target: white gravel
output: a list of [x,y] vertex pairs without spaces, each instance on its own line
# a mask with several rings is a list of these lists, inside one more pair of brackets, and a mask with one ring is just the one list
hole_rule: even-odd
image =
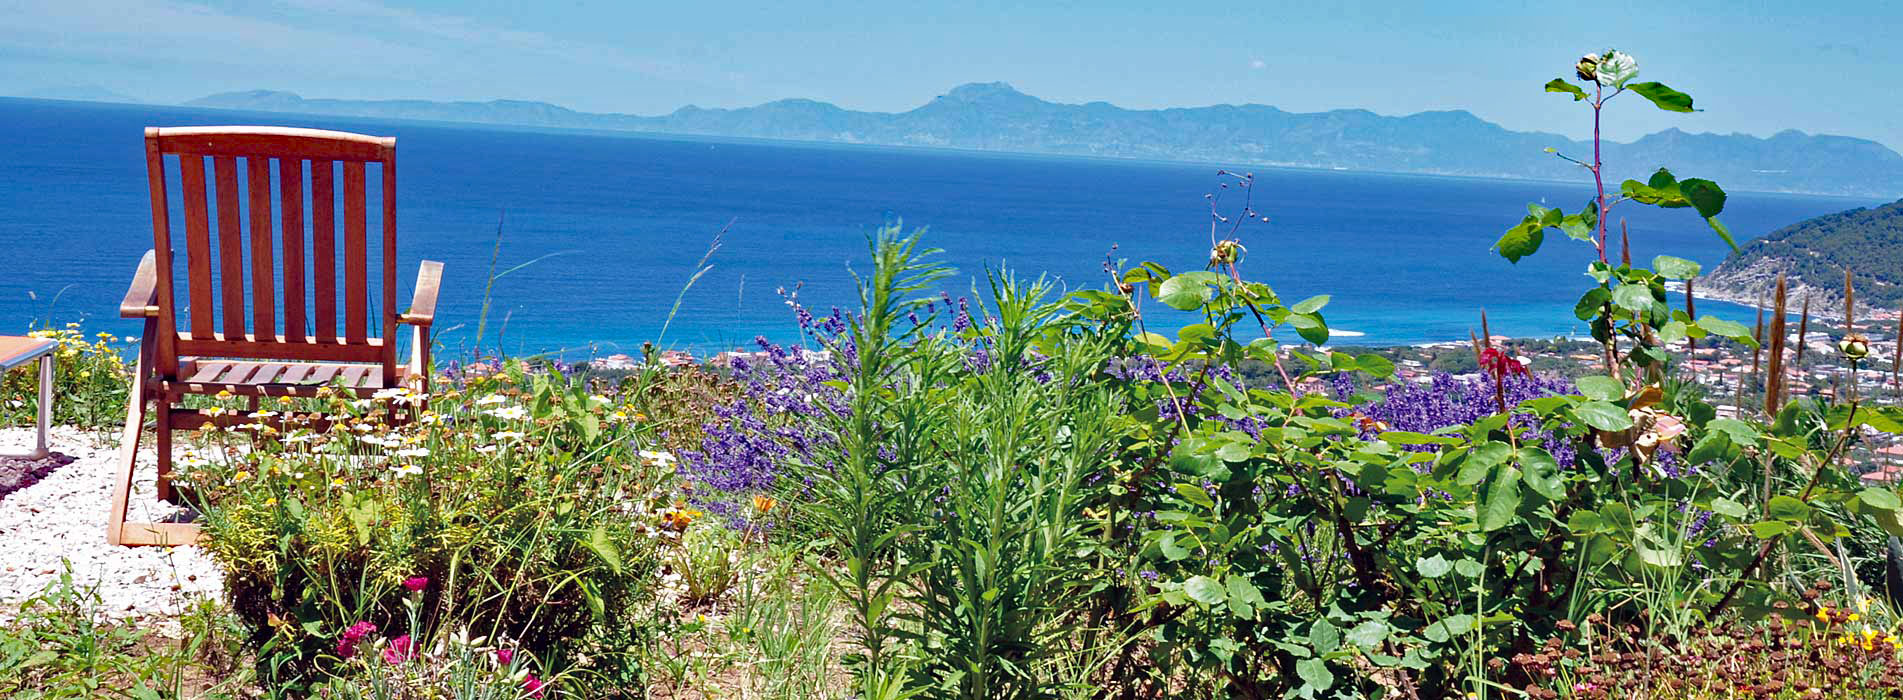
[[[70,428],[53,429],[49,449],[75,458],[32,485],[0,497],[0,617],[9,617],[19,604],[58,579],[64,568],[62,560],[70,561],[76,583],[95,586],[104,603],[101,613],[110,618],[176,617],[192,599],[222,594],[222,577],[215,563],[198,547],[116,547],[106,544],[105,529],[111,491],[115,484],[116,438]],[[130,508],[133,521],[157,521],[177,516],[180,509],[155,499],[153,457],[148,438],[141,452]],[[0,428],[0,452],[23,452],[33,445],[31,428]]]

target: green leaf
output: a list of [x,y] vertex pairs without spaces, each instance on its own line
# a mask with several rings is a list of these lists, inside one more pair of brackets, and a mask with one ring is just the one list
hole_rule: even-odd
[[1895,511],[1903,508],[1903,502],[1894,491],[1878,488],[1867,488],[1858,493],[1858,498],[1866,505],[1872,508],[1883,510]]
[[1505,527],[1513,521],[1521,500],[1520,482],[1521,478],[1520,470],[1511,466],[1499,468],[1487,488],[1486,499],[1479,518],[1480,529],[1485,533]]
[[1551,92],[1571,94],[1576,102],[1588,98],[1587,93],[1581,88],[1561,78],[1556,78],[1545,84],[1545,92]]
[[1210,286],[1217,283],[1222,279],[1220,275],[1207,271],[1189,271],[1171,277],[1159,287],[1158,299],[1167,305],[1177,309],[1187,311],[1199,308],[1213,297],[1214,293]]
[[1405,431],[1389,431],[1378,434],[1379,439],[1386,442],[1397,445],[1457,445],[1462,442],[1459,438],[1440,435],[1434,435]]
[[1711,506],[1712,511],[1734,519],[1740,519],[1746,517],[1748,510],[1744,505],[1728,498],[1721,498],[1713,499]]
[[1667,255],[1661,255],[1655,257],[1652,263],[1653,270],[1665,278],[1679,280],[1690,279],[1699,275],[1702,267],[1694,261]]
[[1643,284],[1622,284],[1613,291],[1612,298],[1615,305],[1635,313],[1643,313],[1649,310],[1655,301],[1650,287]]
[[1252,617],[1255,608],[1265,605],[1266,601],[1260,590],[1244,576],[1230,576],[1227,581],[1228,601],[1232,610],[1240,617]]
[[1297,661],[1295,666],[1297,675],[1308,687],[1318,691],[1324,691],[1332,687],[1335,680],[1333,672],[1329,669],[1326,662],[1318,658],[1313,658]]
[[1693,107],[1693,98],[1687,94],[1673,89],[1659,82],[1646,82],[1629,85],[1628,89],[1641,95],[1650,101],[1661,110],[1687,113],[1697,111]]
[[1394,363],[1384,356],[1373,353],[1366,353],[1356,357],[1355,364],[1360,370],[1377,378],[1387,378],[1393,374],[1395,367]]
[[1890,535],[1897,537],[1903,537],[1903,511],[1891,510],[1878,510],[1869,514],[1879,527]]
[[1543,241],[1543,227],[1537,220],[1533,220],[1529,219],[1507,230],[1497,242],[1494,247],[1500,254],[1511,262],[1516,263],[1521,259],[1536,252]]
[[1309,638],[1310,645],[1318,655],[1329,653],[1339,649],[1341,641],[1340,631],[1332,624],[1324,619],[1317,619],[1312,623]]
[[1330,301],[1330,295],[1317,295],[1296,303],[1290,307],[1291,311],[1298,314],[1311,314],[1321,309]]
[[1687,455],[1686,463],[1691,466],[1697,466],[1728,457],[1733,451],[1733,442],[1725,431],[1711,430],[1693,446]]
[[1321,345],[1327,343],[1329,336],[1329,332],[1324,322],[1318,314],[1306,313],[1292,313],[1288,318],[1288,323],[1296,328],[1299,335],[1304,339],[1316,345]]
[[1177,532],[1165,532],[1158,540],[1159,550],[1166,560],[1173,562],[1180,561],[1189,557],[1192,551],[1177,542]]
[[1755,536],[1762,539],[1771,539],[1790,533],[1793,528],[1790,524],[1775,520],[1767,520],[1752,524],[1750,528]]
[[1352,628],[1346,635],[1346,640],[1351,644],[1364,649],[1372,649],[1385,640],[1389,633],[1389,627],[1386,623],[1379,620],[1366,620]]
[[1669,345],[1684,339],[1689,335],[1689,327],[1682,321],[1674,319],[1659,328],[1657,332],[1658,343]]
[[1607,376],[1599,375],[1589,375],[1575,379],[1575,384],[1582,394],[1590,399],[1602,401],[1610,401],[1622,399],[1626,391],[1625,386],[1617,380]]
[[1226,589],[1214,579],[1207,576],[1198,575],[1191,578],[1184,583],[1184,592],[1192,599],[1207,605],[1215,605],[1224,601],[1227,595]]
[[1774,519],[1800,523],[1808,518],[1811,509],[1808,505],[1796,498],[1786,495],[1773,496],[1767,505],[1767,516]]
[[1520,464],[1524,472],[1524,481],[1529,488],[1540,495],[1552,501],[1563,501],[1566,497],[1564,479],[1555,458],[1541,447],[1526,446],[1519,449]]
[[1706,222],[1727,244],[1734,251],[1738,250],[1738,246],[1732,235],[1726,227],[1715,217],[1706,217]]
[[1700,216],[1709,219],[1716,216],[1723,211],[1727,196],[1721,187],[1711,180],[1699,178],[1688,178],[1679,183],[1680,192],[1698,212]]
[[598,524],[590,533],[586,546],[593,551],[609,566],[611,570],[618,574],[622,571],[624,563],[620,551],[608,534],[605,524]]
[[1737,341],[1755,347],[1757,343],[1748,328],[1739,323],[1709,315],[1704,315],[1697,320],[1697,325],[1706,332]]
[[1178,496],[1195,505],[1211,510],[1215,505],[1210,495],[1201,488],[1193,484],[1185,483],[1175,483],[1174,489]]
[[1439,553],[1427,557],[1416,559],[1416,570],[1423,576],[1429,578],[1438,578],[1447,574],[1452,570],[1452,564],[1444,559]]
[[1609,303],[1611,299],[1611,294],[1609,290],[1603,287],[1593,287],[1578,301],[1575,307],[1575,317],[1581,320],[1591,320],[1597,317],[1605,304]]
[[1475,447],[1466,457],[1461,466],[1457,476],[1457,483],[1463,486],[1472,486],[1480,483],[1499,465],[1503,463],[1513,455],[1512,448],[1508,443],[1490,442]]
[[1732,443],[1742,445],[1756,445],[1760,434],[1757,427],[1748,422],[1727,418],[1719,418],[1709,421],[1706,425],[1707,431],[1719,431],[1725,433]]
[[1590,401],[1574,407],[1573,412],[1575,416],[1593,428],[1606,431],[1622,431],[1632,427],[1632,422],[1626,409],[1603,401]]

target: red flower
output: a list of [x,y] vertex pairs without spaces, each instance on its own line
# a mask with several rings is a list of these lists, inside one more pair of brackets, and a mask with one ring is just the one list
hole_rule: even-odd
[[407,579],[402,583],[403,587],[411,592],[420,592],[427,588],[429,581],[427,577],[418,576]]
[[1515,358],[1496,348],[1487,347],[1479,355],[1478,362],[1481,368],[1494,376],[1497,380],[1513,374],[1525,375],[1529,374],[1527,367]]
[[530,697],[535,698],[542,698],[544,683],[532,674],[524,678],[523,687]]
[[367,636],[375,632],[376,628],[373,623],[366,621],[360,621],[347,628],[337,643],[336,650],[338,656],[344,659],[354,658],[359,643]]
[[494,650],[494,657],[497,663],[502,666],[507,666],[511,665],[513,658],[513,649],[501,648]]
[[402,635],[391,640],[388,647],[382,653],[384,661],[392,665],[399,664],[415,656],[414,643],[409,635]]

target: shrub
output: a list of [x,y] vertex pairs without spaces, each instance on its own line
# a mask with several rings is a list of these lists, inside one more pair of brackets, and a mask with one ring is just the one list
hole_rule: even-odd
[[[291,401],[268,407],[261,417],[287,419],[282,433],[249,449],[234,428],[206,435],[214,456],[185,468],[207,522],[205,546],[225,569],[229,596],[252,630],[266,673],[277,682],[316,678],[311,673],[337,667],[337,641],[359,622],[416,639],[437,639],[445,630],[466,628],[479,637],[516,639],[522,650],[553,661],[569,650],[612,664],[631,658],[621,646],[641,635],[638,612],[649,596],[656,563],[653,514],[634,505],[666,485],[671,476],[637,455],[646,428],[584,384],[555,374],[532,374],[514,362],[429,398],[394,390],[369,401],[329,397],[320,411],[336,428],[316,433]],[[416,580],[423,582],[415,616],[401,614]],[[393,426],[385,418],[400,410],[415,417]]]
[[[138,349],[135,344],[117,342],[117,336],[101,332],[89,339],[75,323],[69,323],[64,328],[31,330],[27,335],[55,340],[59,346],[54,352],[54,423],[94,428],[116,427],[123,420],[132,370],[128,355]],[[9,423],[31,425],[35,419],[39,389],[38,365],[30,364],[6,373],[0,380],[0,416]]]

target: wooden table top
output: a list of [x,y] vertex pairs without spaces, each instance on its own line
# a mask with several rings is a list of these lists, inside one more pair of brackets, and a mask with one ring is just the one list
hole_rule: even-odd
[[57,342],[51,339],[20,336],[0,336],[0,370],[11,369],[48,353],[57,348]]

